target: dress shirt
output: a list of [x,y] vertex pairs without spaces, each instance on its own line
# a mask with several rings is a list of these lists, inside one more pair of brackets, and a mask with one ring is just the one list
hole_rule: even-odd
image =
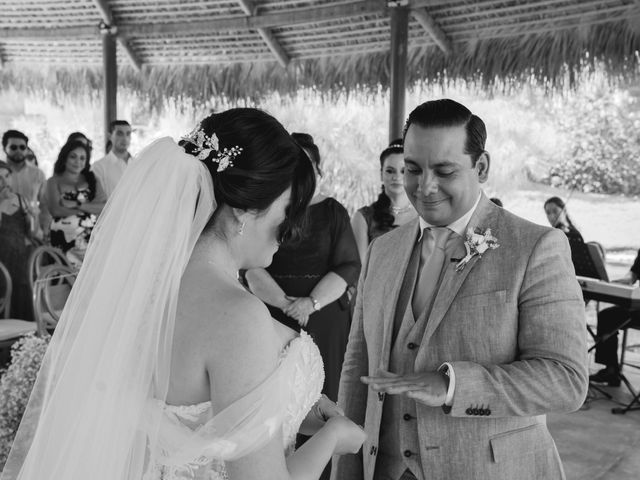
[[107,197],[110,197],[123,174],[131,158],[130,155],[128,161],[123,160],[110,151],[107,155],[93,164],[91,168],[95,175],[97,180],[101,185]]
[[[463,238],[465,237],[465,233],[467,226],[479,203],[482,194],[480,193],[476,201],[470,210],[461,217],[450,224],[445,226]],[[437,370],[440,371],[446,367],[448,368],[449,384],[444,405],[447,406],[452,406],[456,380],[455,373],[451,364],[445,361]],[[417,241],[421,240],[425,228],[433,227],[421,217],[419,217],[420,229],[419,235]]]

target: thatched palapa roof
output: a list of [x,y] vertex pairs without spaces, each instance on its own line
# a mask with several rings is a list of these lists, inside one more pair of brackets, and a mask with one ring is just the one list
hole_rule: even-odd
[[69,91],[102,90],[102,56],[101,31],[118,34],[119,85],[154,95],[186,95],[198,99],[223,94],[233,98],[251,96],[275,90],[287,92],[310,85],[324,91],[357,88],[385,88],[389,85],[390,11],[398,6],[410,7],[408,65],[408,82],[465,79],[489,85],[495,81],[534,80],[565,86],[576,74],[599,61],[611,75],[637,76],[640,45],[640,0],[171,0],[0,0],[0,85],[23,89],[58,86]]

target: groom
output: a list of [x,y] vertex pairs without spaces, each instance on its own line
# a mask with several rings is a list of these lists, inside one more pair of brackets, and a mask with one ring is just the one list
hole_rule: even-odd
[[[356,307],[342,372],[338,403],[352,420],[365,426],[368,437],[361,454],[339,457],[332,478],[336,480],[377,480],[558,479],[565,478],[557,451],[546,425],[545,413],[576,411],[584,400],[588,384],[583,299],[572,267],[568,243],[562,231],[532,224],[491,203],[479,187],[488,179],[490,160],[484,148],[486,136],[485,124],[464,106],[449,99],[423,103],[410,114],[405,128],[405,190],[421,218],[378,238],[371,245],[359,281]],[[468,229],[478,233],[466,244]]]

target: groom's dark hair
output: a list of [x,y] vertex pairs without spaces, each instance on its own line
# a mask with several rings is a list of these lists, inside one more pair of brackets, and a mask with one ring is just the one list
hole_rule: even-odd
[[450,99],[438,99],[440,100],[428,101],[415,108],[410,114],[405,124],[403,135],[403,140],[409,128],[413,123],[424,128],[435,127],[445,127],[464,126],[466,132],[465,153],[470,155],[474,167],[479,157],[485,150],[485,145],[487,134],[484,122],[463,105]]

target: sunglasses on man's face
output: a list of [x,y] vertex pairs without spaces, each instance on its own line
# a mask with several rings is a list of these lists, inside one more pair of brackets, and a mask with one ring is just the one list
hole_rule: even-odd
[[19,149],[20,150],[24,151],[28,148],[27,147],[26,145],[10,145],[9,148],[10,150],[14,151]]

